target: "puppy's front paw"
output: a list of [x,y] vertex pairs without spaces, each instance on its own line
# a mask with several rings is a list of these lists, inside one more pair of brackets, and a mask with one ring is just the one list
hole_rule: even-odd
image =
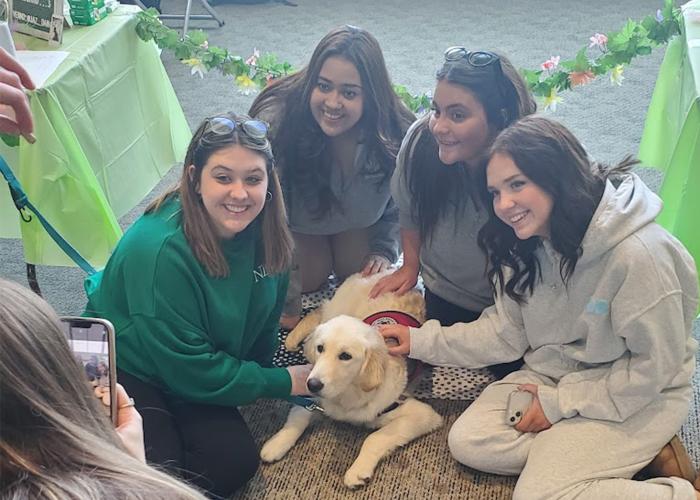
[[294,444],[297,441],[289,436],[282,430],[276,434],[264,444],[261,450],[260,455],[263,462],[269,463],[277,461],[284,457]]
[[294,340],[295,339],[290,340],[289,336],[285,339],[284,346],[285,344],[285,349],[290,352],[295,352],[300,351],[301,347],[300,343]]
[[346,487],[353,489],[361,487],[367,484],[373,473],[373,467],[368,467],[362,464],[358,464],[356,461],[345,474],[344,479],[344,483]]

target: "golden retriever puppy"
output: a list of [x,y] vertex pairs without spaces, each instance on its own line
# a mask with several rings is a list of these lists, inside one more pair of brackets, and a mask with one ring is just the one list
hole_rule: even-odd
[[[442,418],[428,405],[405,394],[407,382],[407,371],[405,359],[389,355],[383,339],[376,328],[364,322],[364,315],[373,316],[382,309],[397,311],[407,308],[422,320],[424,319],[424,303],[419,292],[412,292],[400,297],[394,294],[386,294],[372,300],[368,299],[369,290],[382,275],[365,278],[353,274],[338,290],[334,297],[308,316],[314,316],[290,333],[292,340],[288,345],[294,349],[305,338],[304,355],[314,365],[307,380],[307,386],[326,415],[334,419],[377,429],[367,437],[357,458],[345,474],[344,484],[351,488],[362,486],[370,479],[379,461],[398,447],[438,428],[442,423]],[[281,459],[297,441],[316,414],[300,406],[293,406],[283,428],[265,443],[261,451],[262,461],[271,462]]]
[[413,289],[402,295],[394,293],[385,293],[373,299],[369,299],[369,292],[381,278],[394,272],[391,270],[365,277],[358,273],[349,276],[337,290],[332,299],[323,303],[316,309],[304,317],[300,322],[289,334],[285,341],[285,347],[290,351],[297,351],[302,341],[320,324],[336,316],[343,314],[355,317],[362,320],[376,316],[380,313],[386,312],[399,313],[413,319],[419,325],[425,321],[425,304],[423,296],[419,290]]

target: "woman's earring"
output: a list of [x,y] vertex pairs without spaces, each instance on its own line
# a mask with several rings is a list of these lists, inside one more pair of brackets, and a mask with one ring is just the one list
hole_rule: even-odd
[[267,191],[266,194],[266,201],[270,201],[272,199],[272,195],[271,191]]

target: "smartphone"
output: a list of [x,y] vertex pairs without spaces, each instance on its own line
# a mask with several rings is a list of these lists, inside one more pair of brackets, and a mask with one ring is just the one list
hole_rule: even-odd
[[100,398],[106,411],[116,426],[117,420],[116,364],[115,357],[115,333],[113,325],[108,321],[100,318],[80,317],[61,317],[62,328],[76,359],[83,368],[86,378],[96,397]]

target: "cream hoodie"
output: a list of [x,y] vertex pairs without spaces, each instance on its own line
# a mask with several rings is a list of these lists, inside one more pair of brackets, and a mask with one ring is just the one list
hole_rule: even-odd
[[660,199],[634,174],[627,174],[617,188],[608,180],[602,198],[582,242],[583,253],[567,286],[563,283],[559,273],[560,256],[545,239],[537,252],[543,280],[536,282],[534,294],[521,306],[506,295],[497,295],[495,304],[485,310],[476,322],[443,327],[435,320],[428,321],[420,329],[410,328],[410,356],[434,364],[476,368],[515,360],[524,355],[525,368],[552,378],[557,387],[539,386],[538,393],[545,415],[551,423],[576,416],[621,422],[641,409],[666,390],[689,385],[695,365],[694,355],[698,345],[690,333],[698,304],[698,290],[695,263],[682,244],[654,221],[662,206]]

